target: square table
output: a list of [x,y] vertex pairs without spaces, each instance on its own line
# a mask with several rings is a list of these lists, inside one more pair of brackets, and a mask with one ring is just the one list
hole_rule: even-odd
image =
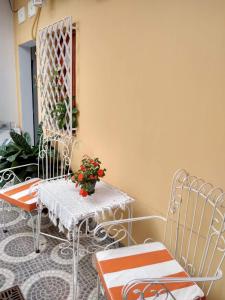
[[[37,250],[39,245],[39,235],[41,234],[58,239],[65,242],[66,240],[44,233],[40,231],[41,218],[41,214],[43,207],[48,208],[49,216],[52,221],[56,226],[58,225],[60,231],[67,230],[69,239],[72,239],[73,263],[73,278],[74,282],[73,287],[73,299],[77,299],[77,288],[78,268],[80,237],[82,236],[86,236],[90,237],[94,235],[94,228],[89,228],[89,221],[95,219],[95,225],[97,226],[100,221],[106,217],[106,215],[111,215],[115,220],[116,210],[121,209],[128,212],[128,218],[132,218],[132,205],[134,199],[118,189],[102,181],[97,182],[94,195],[83,197],[79,195],[79,188],[76,188],[74,183],[64,178],[48,181],[44,181],[39,184],[38,194],[38,205],[37,236]],[[85,232],[82,231],[83,225],[85,226]],[[127,229],[130,231],[131,227]]]

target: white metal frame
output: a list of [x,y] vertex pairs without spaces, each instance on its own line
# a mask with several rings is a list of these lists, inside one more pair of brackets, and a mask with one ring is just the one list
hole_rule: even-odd
[[[40,30],[38,42],[39,48],[39,58],[40,62],[38,79],[40,84],[41,115],[41,120],[43,123],[44,128],[57,132],[69,134],[67,135],[72,135],[72,61],[72,32],[73,26],[71,17],[67,17]],[[61,101],[65,103],[66,107],[66,128],[60,129],[57,122],[53,116],[51,115],[57,103],[60,103]],[[68,99],[68,102],[65,100]]]
[[[0,182],[1,184],[4,180],[6,183],[4,187],[14,185],[17,183],[21,183],[21,181],[16,174],[15,171],[18,169],[31,166],[37,166],[38,168],[38,164],[32,163],[24,165],[23,165],[5,169],[0,171]],[[2,199],[0,197],[1,207],[2,205],[3,223],[3,232],[6,233],[8,232],[6,225],[5,218],[5,211],[7,210],[11,210],[11,205]],[[27,215],[31,218],[32,222],[32,229],[34,241],[34,249],[36,252],[35,235],[35,229],[34,220],[33,216],[31,212],[27,212]],[[26,180],[30,179],[31,178],[26,178]]]
[[69,175],[70,171],[72,156],[73,148],[75,144],[75,139],[70,135],[57,133],[53,131],[45,129],[43,134],[40,139],[38,161],[38,171],[39,177],[43,180],[55,179],[61,177]]
[[[75,271],[74,276],[74,282],[75,286],[74,295],[74,300],[80,299],[79,298],[78,292],[77,288],[78,284],[79,262],[79,258],[81,254],[82,255],[84,251],[89,254],[93,254],[100,250],[104,250],[107,246],[103,244],[99,243],[99,239],[96,241],[96,229],[99,226],[100,220],[96,220],[96,224],[93,228],[89,226],[91,219],[92,221],[95,217],[94,215],[90,215],[81,221],[78,227],[73,232],[73,245],[76,241],[76,249],[74,259],[75,257],[74,264],[75,264],[73,270]],[[132,203],[125,205],[123,209],[119,208],[115,209],[111,217],[113,221],[110,222],[119,222],[124,219],[124,216],[128,216],[129,219],[132,218],[133,211],[132,207]],[[86,249],[80,249],[80,242],[82,238],[91,238],[92,238],[90,246]],[[130,240],[132,228],[130,223],[127,228],[128,238],[128,244],[131,244],[131,240]],[[111,240],[113,237],[113,242],[110,244],[111,246],[118,243],[115,237],[108,236]],[[82,227],[85,227],[85,232],[82,232]],[[105,237],[100,241],[106,242]]]
[[[162,292],[167,300],[169,296],[176,299],[166,287],[167,282],[186,282],[190,281],[198,283],[204,292],[207,297],[215,281],[222,278],[223,274],[221,268],[225,255],[225,192],[220,188],[214,188],[210,183],[206,183],[203,179],[190,175],[184,170],[178,170],[174,175],[171,192],[171,197],[168,208],[167,217],[159,216],[150,216],[105,222],[97,226],[95,230],[95,236],[96,240],[100,241],[104,240],[108,236],[115,238],[122,242],[130,234],[124,225],[129,223],[157,220],[163,221],[165,226],[164,237],[164,243],[175,258],[183,267],[190,276],[189,278],[139,278],[127,283],[124,287],[121,295],[122,299],[128,299],[128,295],[132,292],[139,295],[139,299],[145,299],[145,295],[146,291],[152,290],[152,285],[156,284],[160,285],[160,292],[155,291],[155,300]],[[136,288],[140,283],[144,283],[146,287],[142,290]],[[148,244],[152,240],[148,238],[143,242]],[[131,236],[132,243],[137,244],[134,238]],[[111,247],[112,244],[107,245],[106,249]],[[98,236],[101,232],[101,237]]]
[[[100,243],[95,238],[95,230],[98,226],[101,220],[99,219],[96,220],[96,215],[91,213],[81,220],[78,225],[75,226],[71,232],[68,232],[68,239],[61,238],[53,235],[44,233],[40,230],[41,218],[41,213],[44,207],[40,198],[39,201],[38,209],[37,232],[37,249],[39,249],[39,236],[42,235],[56,239],[61,241],[60,249],[62,254],[66,250],[71,250],[73,258],[72,274],[73,282],[73,300],[79,300],[78,287],[78,283],[79,263],[80,257],[84,254],[92,254],[101,249],[103,250],[106,247]],[[124,218],[124,216],[132,217],[132,202],[127,204],[122,208],[119,207],[114,209],[110,219],[114,220],[120,220]],[[89,247],[84,249],[81,245],[81,239],[86,239],[91,239],[91,243]],[[128,226],[129,237],[131,235],[131,226]]]
[[[38,162],[5,169],[0,171],[0,182],[6,181],[6,186],[15,185],[21,181],[16,174],[16,170],[20,168],[24,168],[32,165],[37,166],[38,176],[41,180],[41,182],[48,180],[54,180],[59,178],[64,177],[69,175],[70,171],[72,152],[74,144],[74,140],[72,136],[62,135],[46,130],[40,138]],[[39,237],[38,230],[40,231],[40,223],[37,224],[38,226],[35,231],[34,221],[32,213],[28,212],[27,214],[32,218],[32,228],[34,240],[34,248],[37,253],[39,252],[39,241],[35,237]],[[3,219],[3,232],[7,232],[5,221],[5,207],[6,201],[0,199],[2,203]],[[31,193],[38,192],[38,185],[34,183],[34,186],[30,188]],[[37,206],[38,214],[41,214],[41,208]],[[26,178],[27,180],[31,178]],[[9,208],[11,206],[8,204]]]

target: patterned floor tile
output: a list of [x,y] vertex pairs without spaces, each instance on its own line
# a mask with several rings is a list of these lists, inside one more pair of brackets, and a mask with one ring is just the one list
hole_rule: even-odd
[[[0,291],[10,288],[14,285],[18,285],[23,293],[26,300],[72,300],[72,254],[71,250],[67,248],[63,248],[57,240],[41,236],[41,254],[34,253],[32,234],[32,224],[31,219],[22,217],[18,208],[13,208],[6,212],[6,220],[8,232],[3,234],[2,225],[2,211],[0,208]],[[105,298],[97,299],[96,282],[96,272],[92,266],[92,262],[91,255],[83,255],[80,258],[79,267],[79,300],[103,300]],[[57,229],[49,220],[47,216],[42,217],[42,231],[64,237],[62,234],[59,234]]]

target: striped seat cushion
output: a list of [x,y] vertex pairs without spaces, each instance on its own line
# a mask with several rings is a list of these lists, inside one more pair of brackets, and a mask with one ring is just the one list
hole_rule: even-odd
[[22,183],[14,185],[4,189],[4,188],[0,190],[0,199],[4,200],[10,203],[11,204],[21,208],[26,211],[31,211],[36,208],[37,198],[37,194],[34,192],[33,187],[36,184],[41,180],[37,178],[33,178]]
[[[155,241],[154,243],[144,244],[114,249],[98,252],[96,255],[97,267],[100,279],[105,291],[108,300],[118,300],[122,299],[122,287],[132,280],[136,279],[170,277],[188,277],[188,275],[176,260],[171,255],[163,244]],[[197,285],[196,283],[190,282],[185,282],[181,283],[169,283],[165,285],[171,292],[177,300],[186,300],[203,299],[204,295],[201,289]],[[163,285],[153,285],[145,294],[145,299],[154,300],[155,294],[150,290],[161,290]],[[131,292],[128,296],[129,300],[138,299],[138,296]],[[165,299],[165,292],[162,291],[162,294],[156,299],[159,300]],[[133,289],[141,288],[141,291],[144,285],[140,284]],[[166,300],[173,299],[170,295]]]

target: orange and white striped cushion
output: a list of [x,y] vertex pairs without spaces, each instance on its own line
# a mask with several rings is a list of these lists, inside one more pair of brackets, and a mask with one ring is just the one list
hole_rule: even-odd
[[[96,254],[98,274],[106,292],[107,300],[118,300],[122,299],[122,287],[133,279],[147,278],[176,277],[188,277],[188,275],[176,260],[171,255],[163,244],[158,242],[151,243],[119,248],[99,252]],[[196,283],[190,282],[185,282],[181,283],[170,283],[165,285],[171,292],[177,300],[191,300],[204,297],[202,290],[198,287]],[[147,291],[145,299],[151,300],[154,299],[154,293]],[[128,300],[135,300],[139,297],[133,293],[129,293]],[[159,290],[163,287],[159,285],[153,285],[150,290]],[[161,300],[165,298],[165,294],[161,294],[157,299]],[[135,286],[135,289],[145,287],[141,283],[139,286]],[[169,295],[168,300],[172,299]]]
[[24,182],[4,189],[4,188],[0,190],[0,199],[4,200],[15,206],[22,208],[22,209],[27,211],[31,211],[36,208],[37,199],[37,195],[31,190],[33,185],[37,184],[40,180],[39,178],[34,178]]

